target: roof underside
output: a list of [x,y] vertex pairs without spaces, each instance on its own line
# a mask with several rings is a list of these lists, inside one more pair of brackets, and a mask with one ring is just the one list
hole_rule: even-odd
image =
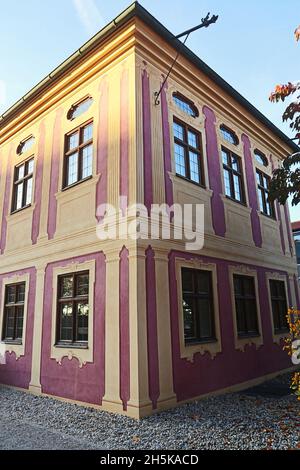
[[181,47],[181,55],[185,57],[226,92],[244,108],[263,124],[295,152],[300,150],[296,144],[246,99],[187,47],[180,41],[166,28],[142,6],[136,1],[111,22],[45,78],[0,117],[0,128],[17,114],[31,101],[47,89],[67,71],[92,50],[98,46],[120,27],[136,16],[144,22],[172,46],[177,50]]

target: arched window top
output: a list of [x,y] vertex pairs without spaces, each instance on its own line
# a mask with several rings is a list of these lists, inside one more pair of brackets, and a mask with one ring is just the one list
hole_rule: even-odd
[[220,125],[220,131],[223,138],[225,140],[233,145],[237,145],[239,144],[239,140],[236,134],[228,128],[226,126],[222,125],[221,127]]
[[26,140],[21,141],[17,148],[17,154],[20,155],[24,154],[32,148],[35,142],[35,137],[33,136],[31,136],[25,139]]
[[195,118],[199,116],[199,112],[197,108],[193,103],[193,102],[186,98],[182,95],[178,93],[174,93],[173,96],[173,101],[177,107],[190,116]]
[[255,149],[254,152],[254,154],[256,162],[263,166],[267,167],[268,165],[268,161],[265,155],[261,152],[259,150]]
[[69,120],[73,120],[85,113],[92,105],[94,101],[92,97],[90,95],[79,102],[78,102],[72,105],[67,114],[67,119]]

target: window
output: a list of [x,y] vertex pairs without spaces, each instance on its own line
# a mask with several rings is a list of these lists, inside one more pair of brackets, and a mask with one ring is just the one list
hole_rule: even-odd
[[89,304],[89,271],[73,274],[63,275],[58,277],[58,310],[57,333],[57,344],[86,344],[88,341]]
[[198,110],[194,104],[189,100],[185,98],[181,95],[179,93],[175,93],[174,95],[173,93],[173,100],[176,106],[179,108],[188,115],[195,118],[199,116],[199,114]]
[[272,306],[272,310],[274,330],[275,334],[288,331],[288,325],[286,316],[288,308],[287,303],[285,285],[284,281],[270,280],[270,290]]
[[256,172],[258,191],[260,210],[262,213],[270,217],[275,218],[275,214],[274,203],[269,201],[269,193],[270,177],[264,174],[264,173],[257,169]]
[[20,155],[24,154],[32,148],[35,142],[35,138],[32,136],[28,138],[20,143],[17,149],[17,154]]
[[257,163],[263,166],[267,167],[268,165],[268,161],[265,155],[259,151],[257,150],[255,150],[254,153],[255,159]]
[[200,185],[204,186],[204,179],[202,163],[201,135],[196,131],[187,125],[176,120],[173,125],[175,145],[174,150],[175,154],[176,174]]
[[220,129],[221,135],[223,138],[225,140],[233,145],[238,145],[239,143],[239,141],[235,133],[229,129],[225,126],[221,126]]
[[23,163],[15,168],[14,175],[13,197],[12,200],[12,212],[14,212],[29,206],[32,202],[33,184],[34,160],[32,157],[31,159]]
[[87,98],[78,103],[73,105],[68,112],[67,117],[68,120],[73,120],[85,113],[91,107],[93,103],[93,99],[90,97]]
[[19,283],[17,284],[7,285],[5,289],[4,319],[2,337],[2,341],[13,342],[22,342],[23,332],[24,309],[25,295],[25,283]]
[[93,145],[93,123],[91,122],[78,128],[66,136],[65,150],[65,163],[64,186],[66,188],[75,184],[92,176]]
[[254,278],[250,276],[234,275],[234,287],[237,327],[237,332],[239,337],[250,336],[258,336],[259,334],[256,299]]
[[182,268],[182,285],[184,325],[184,333],[186,345],[187,344],[202,342],[216,341],[215,333],[214,314],[213,292],[212,283],[212,273],[209,271],[186,268]]
[[223,169],[225,189],[225,195],[230,198],[242,203],[245,203],[245,194],[242,174],[242,170],[241,159],[236,155],[230,151],[226,149],[222,148],[222,153]]

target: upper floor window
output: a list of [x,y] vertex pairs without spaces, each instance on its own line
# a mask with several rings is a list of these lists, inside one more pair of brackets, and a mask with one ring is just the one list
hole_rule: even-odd
[[24,304],[25,300],[25,283],[19,283],[17,284],[6,285],[5,292],[4,317],[3,329],[2,336],[2,340],[5,341],[21,342],[23,335]]
[[202,157],[201,136],[199,133],[184,123],[175,120],[173,125],[175,145],[174,150],[175,156],[176,174],[200,185],[204,186],[204,177]]
[[81,126],[66,136],[65,147],[64,181],[63,187],[66,188],[75,184],[92,176],[93,150],[93,123],[91,122]]
[[91,97],[87,97],[87,98],[73,105],[72,106],[68,112],[67,117],[68,120],[73,120],[85,113],[91,107],[93,103],[93,99]]
[[12,212],[14,212],[29,206],[32,203],[33,185],[34,159],[32,158],[15,167],[14,176],[13,194],[12,201]]
[[184,321],[184,327],[185,343],[195,343],[211,341],[216,341],[215,331],[214,316],[213,286],[212,279],[212,272],[205,270],[201,270],[186,268],[182,268],[182,298]]
[[238,145],[239,143],[238,137],[237,137],[235,133],[226,127],[227,126],[222,125],[220,128],[220,131],[223,138],[225,140],[231,144],[234,145]]
[[32,148],[35,142],[35,138],[32,136],[31,136],[20,143],[17,149],[17,154],[20,155],[24,154]]
[[242,172],[242,165],[240,157],[239,157],[232,152],[222,147],[222,153],[223,169],[225,189],[225,195],[230,198],[235,200],[241,203],[245,203],[245,195],[243,179]]
[[173,100],[176,106],[178,107],[184,112],[190,116],[195,118],[199,116],[199,114],[198,110],[194,104],[189,100],[184,97],[178,93],[174,93],[173,96]]
[[255,159],[257,163],[263,166],[267,167],[268,165],[268,161],[265,155],[259,151],[257,150],[255,150],[254,153]]
[[254,277],[249,276],[234,275],[234,288],[236,312],[237,331],[239,337],[248,336],[255,336],[259,335],[258,318]]
[[57,301],[58,309],[57,313],[58,317],[57,326],[57,343],[65,344],[76,343],[87,343],[88,341],[89,304],[89,271],[63,275],[58,277],[58,296]]
[[266,175],[262,172],[260,170],[256,169],[256,174],[258,189],[259,202],[260,206],[260,211],[267,216],[275,218],[275,214],[274,203],[269,201],[269,195],[270,177]]
[[272,310],[274,330],[275,333],[286,332],[288,331],[288,325],[286,315],[287,317],[287,303],[285,285],[284,281],[270,280],[270,290],[272,306]]

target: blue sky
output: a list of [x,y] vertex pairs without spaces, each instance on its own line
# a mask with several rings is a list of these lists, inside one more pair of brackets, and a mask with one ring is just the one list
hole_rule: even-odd
[[[281,115],[284,109],[284,104],[275,105],[268,102],[268,97],[275,84],[290,81],[300,80],[300,67],[298,66],[300,57],[300,45],[294,41],[293,32],[300,21],[299,0],[286,0],[283,5],[282,0],[253,0],[246,2],[231,0],[143,0],[139,1],[146,8],[174,33],[178,33],[200,22],[201,18],[209,11],[220,16],[218,23],[208,29],[194,33],[186,44],[218,73],[241,93],[280,128],[288,134],[290,129],[281,122]],[[100,0],[0,0],[1,14],[0,43],[0,113],[2,113],[94,34],[130,4],[130,0],[115,0],[108,2]],[[291,209],[292,220],[300,219],[300,206]]]

